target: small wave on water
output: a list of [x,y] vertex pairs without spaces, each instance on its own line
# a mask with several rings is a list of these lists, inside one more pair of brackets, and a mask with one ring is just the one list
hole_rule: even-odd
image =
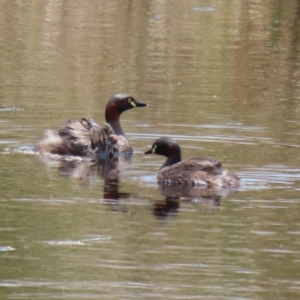
[[63,161],[69,161],[73,162],[74,161],[78,162],[91,161],[91,158],[87,157],[74,156],[70,155],[62,155],[50,153],[46,152],[47,153],[41,153],[36,150],[34,146],[30,146],[24,145],[26,146],[21,146],[17,148],[9,148],[3,149],[5,150],[0,153],[5,155],[8,154],[20,154],[33,155],[37,155],[42,159],[46,160],[50,162]]
[[44,242],[51,246],[81,246],[88,245],[92,243],[105,242],[111,240],[111,237],[109,236],[92,236],[94,237],[87,238],[80,240],[54,240]]
[[239,190],[259,190],[272,188],[283,189],[295,189],[295,185],[300,179],[300,169],[296,168],[292,168],[287,166],[281,165],[268,165],[266,166],[257,168],[251,167],[246,168],[242,171],[238,172],[238,176],[242,179],[242,184]]
[[32,155],[37,154],[37,151],[36,151],[34,146],[29,146],[25,145],[17,148],[6,148],[0,153],[3,154],[27,154]]
[[253,126],[246,126],[239,123],[230,122],[232,123],[216,124],[177,124],[171,123],[155,124],[159,128],[163,127],[178,128],[177,132],[185,131],[190,134],[173,134],[175,133],[166,134],[165,132],[157,134],[158,133],[128,133],[136,139],[153,139],[166,136],[173,138],[179,141],[204,142],[209,142],[242,145],[248,145],[265,144],[278,145],[277,141],[267,136],[265,127]]

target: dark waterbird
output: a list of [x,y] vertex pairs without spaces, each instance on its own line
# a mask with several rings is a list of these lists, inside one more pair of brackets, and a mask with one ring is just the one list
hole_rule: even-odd
[[105,155],[110,156],[121,153],[132,153],[133,149],[126,137],[120,123],[120,115],[127,110],[137,107],[142,107],[147,106],[147,104],[139,101],[131,96],[123,94],[117,94],[108,101],[105,111],[105,118],[106,122],[104,126],[100,126],[91,119],[71,120],[67,121],[58,131],[48,130],[45,137],[39,141],[36,146],[37,150],[41,153],[49,153],[62,155],[85,156],[92,156],[98,153],[102,153]]
[[238,187],[240,182],[239,178],[235,174],[223,169],[222,164],[218,161],[210,158],[202,157],[198,157],[181,161],[181,149],[178,143],[171,138],[163,137],[154,142],[150,150],[146,151],[145,154],[154,154],[166,156],[167,159],[158,172],[156,176],[157,181],[159,184],[180,185],[198,186],[201,185],[225,187]]

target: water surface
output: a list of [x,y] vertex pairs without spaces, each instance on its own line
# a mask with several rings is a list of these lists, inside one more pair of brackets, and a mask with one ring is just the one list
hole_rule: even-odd
[[[179,299],[298,299],[300,292],[300,231],[299,212],[300,167],[299,150],[300,109],[299,1],[200,1],[74,1],[3,1],[0,7],[0,125],[0,188],[0,288],[1,299]],[[91,117],[101,125],[104,121],[103,110],[110,95],[125,91],[148,103],[149,107],[128,111],[122,117],[122,125],[136,151],[131,160],[123,162],[120,169],[107,172],[106,168],[77,163],[50,162],[31,154],[34,144],[48,128],[56,129],[69,118]],[[236,172],[242,178],[242,186],[236,191],[219,191],[215,194],[202,188],[187,192],[158,188],[155,182],[155,173],[164,161],[163,157],[142,155],[159,136],[171,136],[181,144],[183,157],[208,156],[220,160],[226,168]]]

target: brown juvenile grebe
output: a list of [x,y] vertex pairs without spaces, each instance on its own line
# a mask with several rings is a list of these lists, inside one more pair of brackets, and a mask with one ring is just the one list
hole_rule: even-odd
[[167,159],[158,172],[156,176],[157,182],[160,184],[188,185],[192,186],[201,185],[231,187],[239,187],[239,179],[235,174],[223,169],[223,168],[220,162],[210,158],[200,157],[185,160],[181,161],[181,150],[179,144],[172,139],[171,138],[163,137],[154,142],[151,149],[145,152],[145,154],[154,154],[166,156]]
[[37,150],[41,153],[50,152],[48,153],[63,155],[86,156],[94,155],[96,153],[102,153],[106,155],[112,155],[120,153],[132,153],[133,149],[129,142],[126,138],[123,130],[120,124],[120,115],[127,110],[137,107],[143,107],[148,105],[141,102],[128,95],[122,94],[117,94],[108,101],[105,111],[105,116],[106,124],[102,127],[97,124],[90,119],[72,120],[67,121],[56,133],[56,131],[48,130],[45,137],[39,141],[36,146]]

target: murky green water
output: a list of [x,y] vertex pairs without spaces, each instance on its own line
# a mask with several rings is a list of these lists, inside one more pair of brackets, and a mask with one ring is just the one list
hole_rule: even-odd
[[[0,3],[0,191],[0,299],[254,299],[298,299],[300,295],[300,157],[299,153],[300,111],[300,2],[295,0],[281,1],[77,1],[21,1],[7,0]],[[121,170],[107,173],[103,167],[45,161],[37,156],[24,153],[3,154],[5,149],[30,149],[47,128],[57,128],[70,118],[90,117],[102,124],[104,120],[104,108],[109,96],[119,92],[126,92],[148,103],[149,107],[126,112],[122,117],[122,125],[136,151],[131,161],[122,163]],[[210,156],[220,160],[226,168],[237,172],[242,179],[242,186],[234,193],[227,191],[212,194],[204,190],[185,191],[182,200],[175,199],[183,192],[176,189],[157,189],[154,175],[164,160],[158,156],[144,156],[143,152],[160,136],[172,136],[182,145],[183,157]]]

